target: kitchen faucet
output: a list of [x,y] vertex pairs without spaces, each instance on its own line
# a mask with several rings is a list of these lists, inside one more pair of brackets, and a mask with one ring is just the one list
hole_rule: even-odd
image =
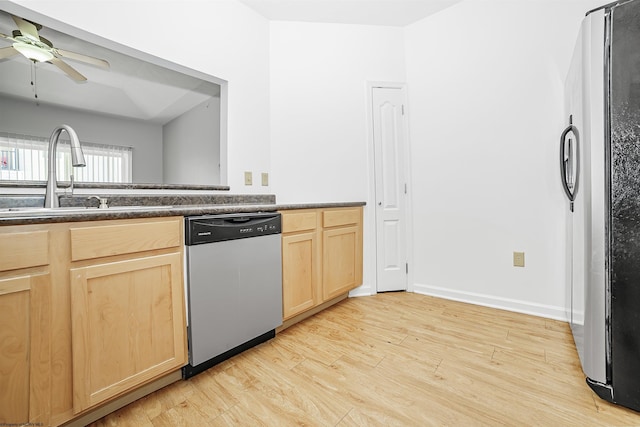
[[[55,128],[50,137],[48,152],[48,178],[45,195],[44,208],[51,208],[59,207],[56,166],[56,154],[58,142],[60,135],[63,130],[67,132],[70,138],[72,163],[74,167],[86,165],[83,153],[76,132],[68,125],[63,124]],[[71,177],[71,185],[73,191],[73,177]]]

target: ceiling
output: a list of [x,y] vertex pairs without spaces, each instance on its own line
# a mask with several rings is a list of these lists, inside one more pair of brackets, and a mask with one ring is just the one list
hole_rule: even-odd
[[[211,96],[219,96],[220,86],[158,65],[162,60],[152,64],[44,26],[39,32],[57,47],[107,60],[111,66],[108,71],[77,61],[65,60],[70,65],[88,78],[88,82],[76,83],[51,64],[42,63],[35,65],[36,85],[39,103],[138,119],[163,124],[205,101]],[[451,6],[462,0],[238,0],[270,20],[335,23],[392,26],[404,26]],[[0,82],[0,96],[34,101],[31,61],[19,55],[0,60],[2,75]],[[11,34],[17,27],[9,14],[0,9],[0,33]],[[11,45],[11,41],[0,37],[0,48]]]
[[239,0],[271,21],[294,21],[369,25],[398,26],[402,27],[422,19],[460,2],[462,0]]
[[[35,66],[35,80],[39,104],[65,107],[73,109],[141,120],[160,124],[164,124],[220,93],[220,86],[193,76],[166,67],[175,65],[157,58],[151,63],[83,40],[45,26],[39,30],[39,35],[51,41],[55,47],[107,60],[111,66],[108,70],[65,58],[64,61],[89,79],[81,83],[74,81],[52,64],[39,62]],[[0,96],[36,102],[32,81],[33,66],[30,60],[19,54],[0,60]],[[10,14],[0,10],[0,33],[11,35],[16,26]],[[0,37],[0,48],[10,46],[12,41]]]

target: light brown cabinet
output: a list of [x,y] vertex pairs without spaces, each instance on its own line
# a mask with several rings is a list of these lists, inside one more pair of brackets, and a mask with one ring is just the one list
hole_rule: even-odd
[[128,222],[75,226],[70,229],[72,265],[70,271],[72,330],[73,390],[73,413],[78,413],[142,384],[161,374],[182,367],[186,362],[186,336],[182,276],[182,219],[175,218],[142,223]]
[[323,227],[323,300],[328,300],[336,297],[362,284],[363,254],[362,229],[362,208],[339,209],[327,210],[322,211]]
[[288,211],[282,213],[282,226],[283,230],[282,241],[283,287],[283,319],[288,319],[315,306],[320,302],[322,295],[320,287],[321,281],[320,239],[317,227],[317,211]]
[[288,320],[341,296],[362,284],[362,207],[349,208],[307,209],[282,211],[283,298],[283,319]]
[[45,423],[48,419],[47,395],[48,391],[48,370],[46,355],[49,349],[48,324],[48,295],[50,291],[49,258],[49,232],[32,228],[19,231],[14,226],[0,237],[0,355],[0,424],[15,425]]
[[0,423],[41,423],[45,425],[59,425],[86,414],[104,403],[119,399],[141,386],[147,387],[172,372],[172,379],[187,359],[183,273],[183,217],[117,220],[0,227],[0,393]]

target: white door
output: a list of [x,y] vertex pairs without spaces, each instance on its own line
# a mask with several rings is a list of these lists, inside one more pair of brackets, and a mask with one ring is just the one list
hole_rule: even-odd
[[407,266],[405,203],[407,189],[405,173],[405,121],[403,100],[404,96],[402,88],[372,87],[374,157],[375,161],[376,244],[377,292],[407,290],[408,264]]

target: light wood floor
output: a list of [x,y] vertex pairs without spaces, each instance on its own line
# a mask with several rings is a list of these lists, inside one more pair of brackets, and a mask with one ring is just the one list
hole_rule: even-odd
[[271,340],[186,381],[175,383],[96,422],[93,426],[274,426],[297,425],[320,426],[461,426],[490,425],[583,426],[640,425],[640,413],[609,404],[593,394],[585,383],[568,325],[562,322],[407,293],[387,293],[369,297],[352,298],[284,331]]

